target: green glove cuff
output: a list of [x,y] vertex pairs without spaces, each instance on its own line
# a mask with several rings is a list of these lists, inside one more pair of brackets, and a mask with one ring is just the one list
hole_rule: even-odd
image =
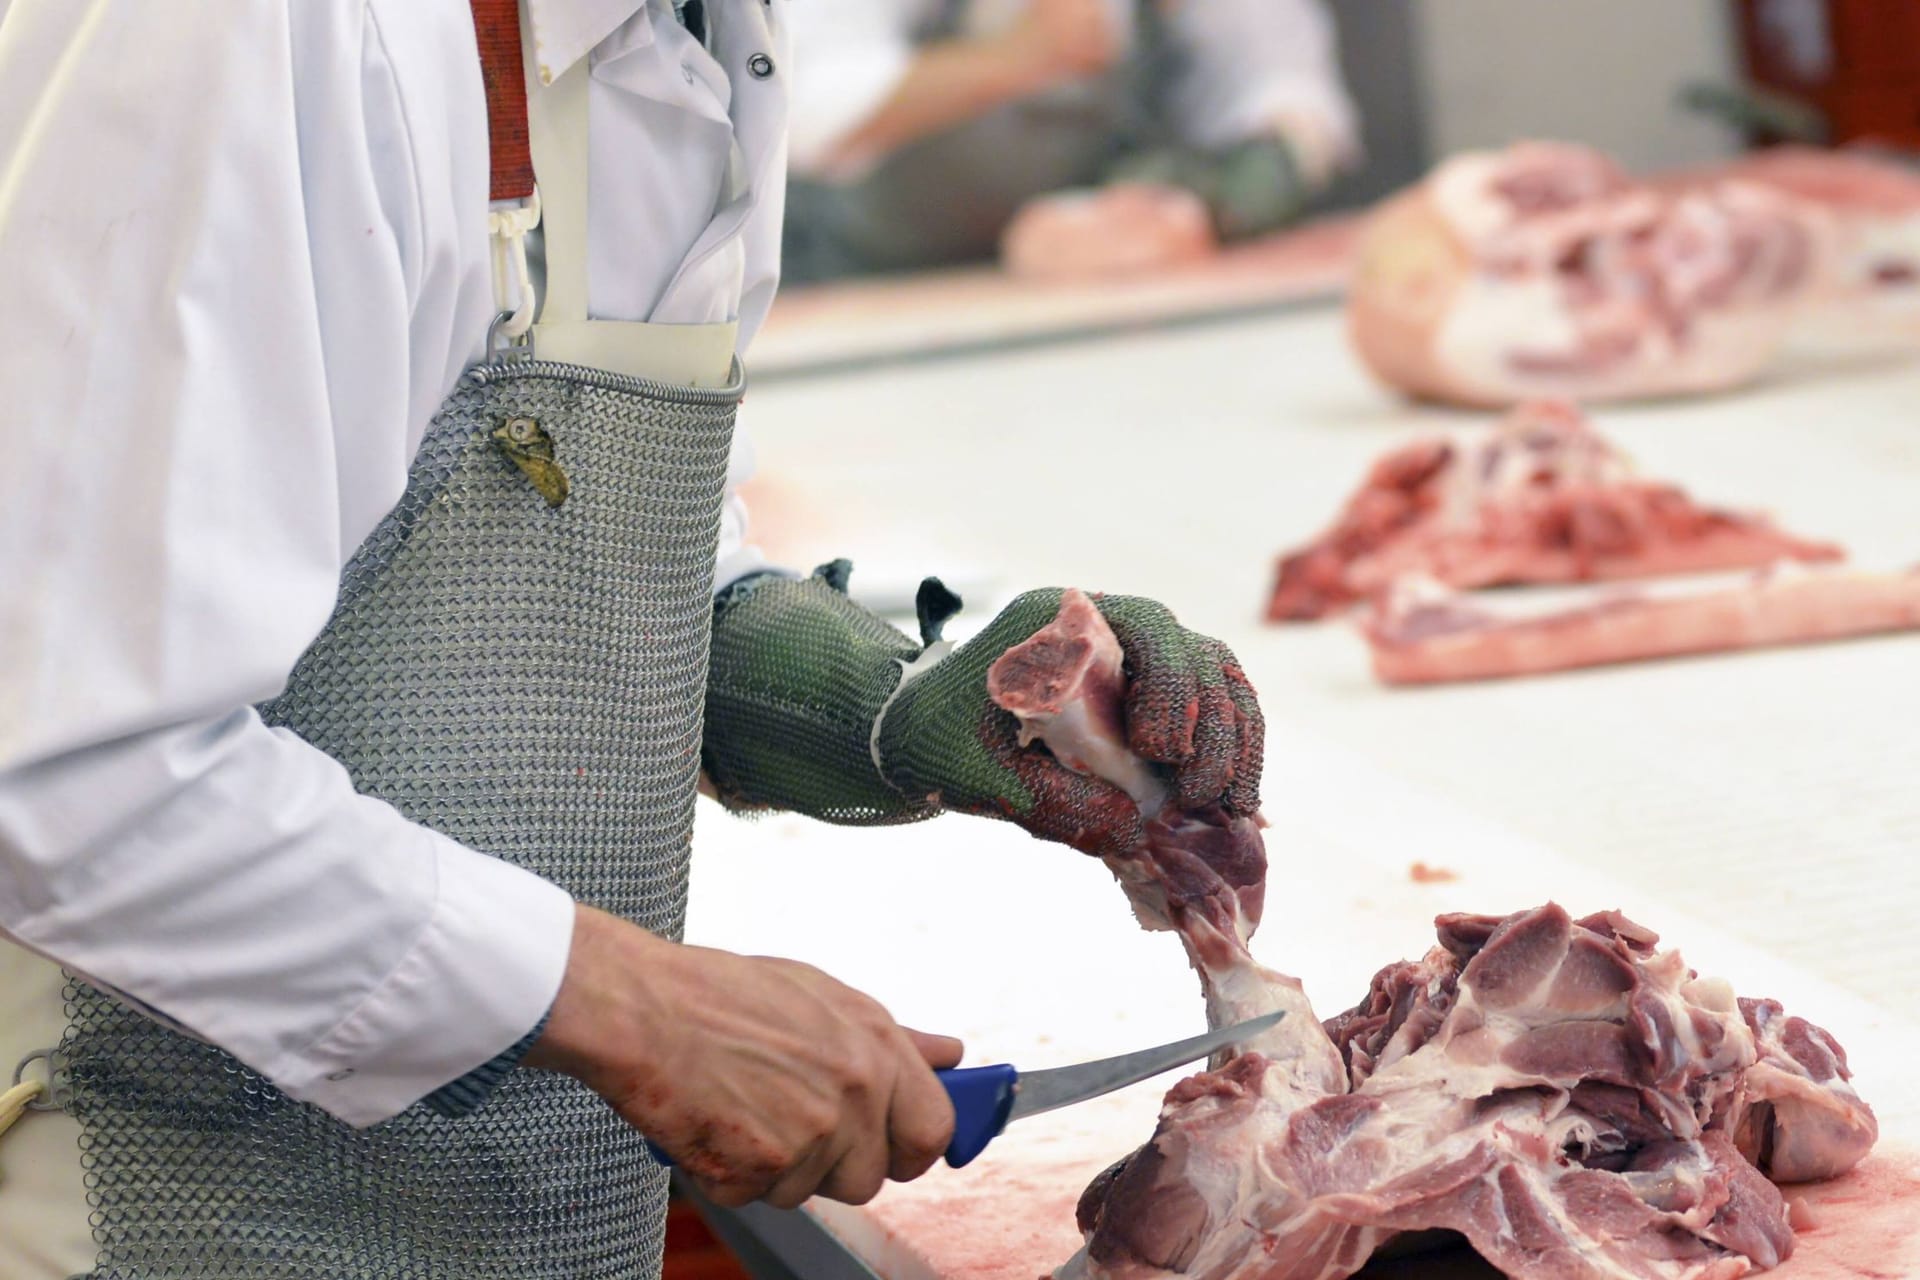
[[716,605],[702,751],[703,767],[728,807],[787,809],[837,823],[872,825],[919,820],[939,812],[934,804],[910,800],[883,781],[872,760],[870,742],[874,720],[899,683],[902,669],[923,647],[845,595],[847,564],[840,560],[802,581],[766,576],[724,596]]
[[1217,152],[1186,148],[1167,148],[1138,153],[1122,160],[1108,173],[1108,182],[1146,183],[1184,188],[1199,197],[1211,212],[1217,234],[1224,240],[1238,239],[1276,229],[1298,218],[1313,191],[1288,141],[1272,132]]

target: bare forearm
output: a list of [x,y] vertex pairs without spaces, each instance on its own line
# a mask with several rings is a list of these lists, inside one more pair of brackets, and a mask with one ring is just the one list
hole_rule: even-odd
[[1038,93],[1054,82],[1057,74],[1038,57],[1027,56],[1002,39],[949,40],[922,47],[890,96],[860,126],[844,138],[837,149],[840,157],[884,155],[977,118],[1007,103]]

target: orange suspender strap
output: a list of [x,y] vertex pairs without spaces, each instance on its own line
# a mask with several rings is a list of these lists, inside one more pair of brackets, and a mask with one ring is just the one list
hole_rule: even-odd
[[536,185],[530,146],[527,98],[519,16],[520,0],[470,0],[477,39],[487,107],[490,148],[490,200],[524,201],[532,197]]

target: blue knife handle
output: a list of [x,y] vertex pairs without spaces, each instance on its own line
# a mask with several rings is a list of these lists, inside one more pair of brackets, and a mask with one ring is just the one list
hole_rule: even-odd
[[954,1107],[956,1120],[953,1138],[946,1152],[946,1161],[951,1167],[960,1168],[972,1161],[1005,1128],[1014,1101],[1018,1072],[1012,1065],[999,1064],[988,1066],[942,1070],[935,1073],[947,1091]]
[[[963,1167],[979,1155],[991,1141],[1004,1130],[1014,1101],[1018,1072],[1012,1065],[999,1064],[972,1068],[940,1070],[935,1073],[951,1099],[956,1117],[954,1136],[946,1152],[947,1163],[953,1168]],[[663,1167],[674,1167],[673,1159],[650,1139],[645,1145],[653,1159]]]

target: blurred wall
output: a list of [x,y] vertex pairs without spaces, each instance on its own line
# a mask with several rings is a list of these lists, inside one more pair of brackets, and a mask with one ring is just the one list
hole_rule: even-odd
[[1427,147],[1434,157],[1473,147],[1495,146],[1526,137],[1571,139],[1597,145],[1637,170],[1705,161],[1731,153],[1735,140],[1726,129],[1676,108],[1676,96],[1686,81],[1702,79],[1730,83],[1735,77],[1735,51],[1728,5],[1710,0],[1415,0],[1413,18]]

